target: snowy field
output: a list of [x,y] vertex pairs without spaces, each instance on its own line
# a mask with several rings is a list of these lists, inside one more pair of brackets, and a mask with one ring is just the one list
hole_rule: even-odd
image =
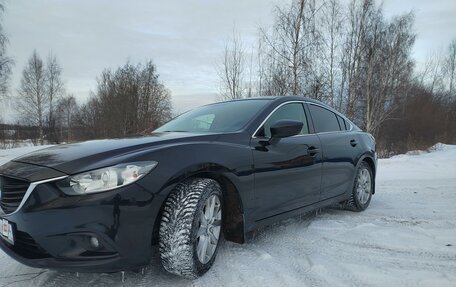
[[[0,251],[0,287],[5,286],[383,286],[456,286],[456,146],[440,145],[436,150],[429,153],[421,152],[410,153],[379,161],[377,180],[377,191],[368,209],[361,213],[329,209],[325,209],[320,214],[291,219],[259,231],[255,238],[243,245],[223,241],[214,267],[203,277],[193,281],[184,280],[166,273],[159,263],[157,254],[143,274],[125,272],[125,283],[121,282],[121,274],[85,274],[65,273],[29,268],[16,262]],[[26,148],[0,151],[0,164],[33,148]]]

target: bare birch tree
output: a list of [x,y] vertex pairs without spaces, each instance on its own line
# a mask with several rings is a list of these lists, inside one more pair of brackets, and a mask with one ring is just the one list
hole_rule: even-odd
[[341,84],[342,80],[341,75],[341,68],[340,64],[342,60],[342,49],[341,49],[343,37],[342,33],[343,25],[343,9],[338,0],[330,0],[325,3],[322,20],[323,24],[323,41],[325,45],[325,50],[324,57],[325,63],[323,64],[327,67],[328,97],[328,104],[340,110],[342,107],[342,94],[336,90],[344,89]]
[[448,48],[447,54],[444,61],[443,67],[446,78],[448,88],[448,92],[450,96],[451,97],[456,98],[456,39],[453,39],[449,45]]
[[[7,97],[9,89],[9,84],[13,62],[11,58],[6,55],[6,47],[8,43],[8,38],[3,30],[3,26],[0,22],[0,100],[4,99]],[[4,6],[3,1],[0,1],[0,19],[2,18],[4,11]]]
[[35,50],[29,59],[22,73],[22,77],[18,91],[17,107],[23,118],[27,122],[32,125],[37,126],[38,130],[40,144],[44,144],[44,129],[46,125],[47,115],[49,108],[49,101],[48,94],[46,90],[46,70],[43,61]]
[[269,83],[269,89],[272,94],[277,92],[277,95],[285,95],[289,94],[296,95],[302,94],[300,84],[302,80],[305,60],[303,46],[306,33],[303,29],[306,25],[304,16],[307,0],[300,0],[293,3],[289,6],[282,7],[278,6],[275,7],[275,22],[271,34],[265,29],[261,29],[262,37],[264,42],[263,46],[267,47],[268,67],[269,74],[266,79]]
[[389,118],[391,113],[395,110],[398,102],[406,99],[411,85],[413,69],[414,63],[410,57],[411,49],[415,40],[415,34],[412,33],[412,27],[414,20],[413,12],[396,18],[390,23],[385,22],[379,10],[375,18],[371,23],[375,23],[369,30],[366,44],[367,48],[367,69],[365,73],[366,77],[363,82],[363,95],[365,99],[365,115],[364,126],[367,131],[375,135],[380,125]]
[[444,80],[443,60],[443,56],[441,51],[434,51],[427,55],[424,65],[423,69],[419,72],[420,74],[419,76],[421,85],[429,89],[430,93],[436,93],[444,91],[444,83],[443,78]]
[[305,96],[322,100],[326,97],[327,83],[326,76],[327,72],[324,63],[322,30],[319,16],[322,12],[323,2],[312,0],[297,0],[288,5],[282,5],[274,7],[274,23],[271,29],[261,28],[262,49],[261,62],[263,66],[261,78],[262,94],[271,95],[292,95]]
[[224,100],[239,99],[244,97],[245,85],[244,75],[245,71],[245,50],[242,44],[239,34],[233,29],[233,33],[232,37],[225,46],[222,63],[218,69],[218,74],[221,80],[221,87],[220,94]]
[[344,86],[346,90],[344,93],[344,112],[351,118],[355,118],[357,109],[356,105],[361,97],[360,88],[362,73],[362,65],[363,55],[366,49],[364,45],[367,31],[369,16],[373,9],[373,0],[361,0],[363,1],[352,0],[348,6],[347,17],[346,39],[344,43],[344,55],[342,66],[343,70]]
[[46,86],[47,98],[49,102],[48,128],[48,136],[51,141],[55,142],[57,141],[55,117],[54,116],[56,103],[62,95],[64,91],[64,84],[61,78],[62,69],[55,56],[51,54],[48,57],[46,64]]

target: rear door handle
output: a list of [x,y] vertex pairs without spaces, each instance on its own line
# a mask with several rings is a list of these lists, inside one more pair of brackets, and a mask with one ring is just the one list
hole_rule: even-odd
[[354,147],[359,143],[355,140],[353,139],[351,141],[350,139],[350,144],[353,148]]
[[320,149],[317,148],[313,146],[310,146],[307,151],[308,155],[313,156],[314,156],[321,151],[320,150]]

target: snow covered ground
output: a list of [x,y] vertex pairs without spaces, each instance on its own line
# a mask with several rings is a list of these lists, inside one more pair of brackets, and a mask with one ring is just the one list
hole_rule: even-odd
[[[360,213],[330,209],[323,210],[320,214],[291,219],[259,231],[255,238],[243,245],[223,241],[214,267],[203,277],[191,282],[168,274],[160,266],[156,255],[144,275],[131,272],[125,273],[125,283],[121,282],[121,274],[83,274],[65,273],[29,268],[16,262],[0,251],[0,286],[198,286],[414,286],[456,286],[456,146],[440,145],[435,151],[410,153],[379,161],[377,181],[377,191],[367,211]],[[35,148],[26,148],[0,151],[0,164],[20,154],[30,151]]]

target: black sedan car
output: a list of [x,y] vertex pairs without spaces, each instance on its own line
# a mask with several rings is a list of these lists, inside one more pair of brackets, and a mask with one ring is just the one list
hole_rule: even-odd
[[146,136],[122,139],[100,140],[56,146],[31,153],[15,159],[0,167],[0,219],[1,227],[0,246],[5,252],[18,261],[33,267],[80,272],[112,272],[138,269],[150,263],[153,244],[158,243],[162,265],[170,272],[192,279],[203,274],[213,265],[221,236],[230,241],[244,243],[247,234],[257,228],[288,217],[333,204],[355,211],[366,209],[375,190],[376,156],[374,137],[362,131],[344,116],[320,102],[300,97],[267,97],[232,101],[207,105],[183,114]]

